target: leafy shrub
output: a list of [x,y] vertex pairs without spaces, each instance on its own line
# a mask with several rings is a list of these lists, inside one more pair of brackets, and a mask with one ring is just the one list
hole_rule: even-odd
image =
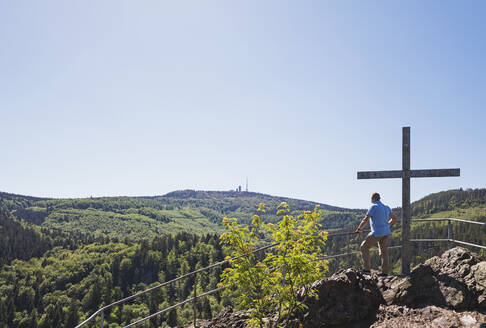
[[[302,215],[292,216],[288,205],[284,202],[278,206],[277,215],[281,216],[280,222],[275,225],[271,223],[264,224],[258,215],[254,215],[251,224],[247,226],[240,225],[235,218],[223,218],[223,224],[227,231],[220,236],[221,242],[229,248],[233,257],[230,261],[232,267],[226,268],[222,273],[220,286],[226,286],[225,295],[234,298],[234,303],[241,309],[251,309],[251,316],[247,323],[247,327],[264,327],[263,318],[276,314],[278,323],[286,320],[294,313],[305,309],[305,305],[299,301],[297,295],[302,289],[310,296],[318,297],[310,287],[313,282],[322,278],[328,268],[327,261],[318,259],[327,239],[327,233],[319,230],[319,220],[322,212],[317,207],[312,211],[305,211]],[[267,250],[265,254],[253,253],[262,243],[266,235],[276,246]],[[263,213],[266,207],[261,203],[258,210]]]

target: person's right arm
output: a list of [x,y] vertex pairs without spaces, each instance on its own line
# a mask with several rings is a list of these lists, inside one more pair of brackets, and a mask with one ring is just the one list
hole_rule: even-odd
[[362,230],[368,221],[369,221],[370,217],[369,215],[366,215],[362,220],[359,225],[355,232],[356,233],[362,233]]
[[376,208],[376,206],[371,206],[369,210],[367,212],[364,218],[363,218],[355,232],[356,233],[362,233],[362,230],[367,223],[374,214],[373,214]]

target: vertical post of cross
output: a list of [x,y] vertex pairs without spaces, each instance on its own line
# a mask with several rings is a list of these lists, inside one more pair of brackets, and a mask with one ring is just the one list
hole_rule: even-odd
[[411,217],[410,194],[410,127],[403,127],[402,144],[402,220],[402,274],[408,275],[410,272],[410,225]]

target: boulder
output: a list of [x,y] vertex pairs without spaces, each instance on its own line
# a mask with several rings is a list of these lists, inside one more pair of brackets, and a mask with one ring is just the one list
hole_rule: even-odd
[[477,296],[477,300],[478,306],[481,310],[486,310],[486,261],[483,261],[472,266],[470,276],[471,287],[475,290]]
[[[376,277],[363,274],[353,269],[347,269],[339,272],[327,279],[315,282],[312,287],[318,293],[318,298],[308,297],[303,289],[299,295],[300,301],[307,305],[308,309],[304,314],[283,322],[276,323],[274,318],[268,318],[266,327],[275,327],[283,325],[288,328],[340,327],[353,328],[369,327],[384,300],[376,283]],[[209,321],[198,322],[198,327],[205,328],[226,328],[231,327],[242,328],[249,317],[249,311],[233,312],[232,308],[227,307],[216,317]]]
[[321,280],[313,284],[312,288],[316,290],[318,298],[308,297],[304,298],[304,302],[308,307],[308,309],[301,319],[303,326],[307,328],[320,327],[338,327],[342,326],[351,327],[365,322],[374,317],[384,300],[376,283],[375,278],[369,275],[365,275],[360,272],[353,269],[348,269],[343,271],[338,272],[328,279]]
[[459,312],[434,306],[427,306],[423,308],[410,308],[403,306],[394,305],[388,306],[381,305],[377,315],[377,321],[370,326],[372,328],[421,328],[425,327],[432,328],[454,328],[458,327],[471,328],[486,328],[486,315],[476,312]]

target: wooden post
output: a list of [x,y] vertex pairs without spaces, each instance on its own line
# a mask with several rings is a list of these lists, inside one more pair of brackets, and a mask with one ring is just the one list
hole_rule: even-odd
[[103,328],[104,324],[104,312],[102,309],[100,316],[100,327]]
[[448,249],[451,249],[452,247],[452,242],[451,240],[453,239],[452,234],[452,226],[450,218],[448,221],[448,229],[447,233],[448,237],[447,237],[449,241],[448,242]]
[[403,127],[402,148],[402,169],[403,173],[402,180],[402,264],[402,274],[407,275],[410,273],[410,223],[411,216],[410,195],[410,127]]

